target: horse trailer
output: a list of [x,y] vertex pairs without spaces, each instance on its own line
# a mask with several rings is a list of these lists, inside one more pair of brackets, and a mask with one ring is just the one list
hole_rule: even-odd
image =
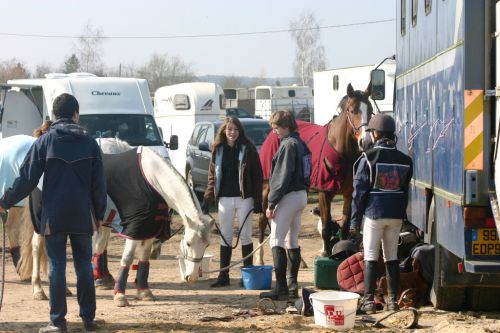
[[294,112],[296,119],[311,122],[313,121],[313,89],[307,86],[259,86],[255,87],[255,115],[267,120],[268,120],[273,112],[281,110],[288,110]]
[[223,90],[218,84],[207,82],[192,82],[172,85],[161,87],[157,89],[154,95],[154,116],[158,124],[163,132],[167,130],[172,134],[178,136],[179,144],[179,150],[170,152],[171,161],[178,171],[184,176],[186,176],[186,148],[192,132],[197,122],[204,121],[213,121],[225,116],[225,99]]
[[244,109],[250,113],[251,115],[255,115],[255,88],[224,88],[225,102],[225,108],[240,108]]
[[410,185],[408,219],[423,232],[426,241],[434,245],[434,272],[431,299],[436,308],[454,310],[498,310],[500,306],[500,219],[498,201],[500,186],[500,156],[498,152],[500,129],[499,123],[500,117],[500,53],[497,49],[500,29],[500,2],[489,0],[424,0],[397,0],[397,10],[395,108],[396,131],[399,149],[411,156],[414,162],[414,174]]
[[368,86],[371,71],[377,67],[384,71],[386,85],[385,83],[386,90],[383,99],[375,101],[370,97],[370,101],[374,106],[375,111],[384,113],[393,114],[393,93],[396,64],[394,60],[389,60],[379,66],[373,65],[358,66],[345,68],[332,69],[313,73],[314,87],[314,121],[316,124],[323,125],[329,122],[334,116],[339,114],[339,105],[346,92],[349,82],[355,87],[364,87]]
[[[80,125],[86,129],[89,134],[95,138],[115,137],[125,141],[132,146],[149,146],[155,149],[163,157],[168,158],[168,152],[153,117],[153,108],[149,93],[148,83],[145,79],[100,77],[87,73],[75,73],[69,74],[51,73],[42,78],[9,80],[6,85],[2,85],[3,107],[0,117],[3,138],[20,134],[32,135],[34,129],[39,127],[44,120],[54,120],[52,105],[55,98],[64,92],[75,96],[79,103]],[[175,148],[175,138],[171,138],[171,149]]]

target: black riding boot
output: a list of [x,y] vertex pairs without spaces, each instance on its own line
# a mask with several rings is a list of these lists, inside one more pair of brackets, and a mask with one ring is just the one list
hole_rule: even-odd
[[361,306],[360,310],[367,314],[376,314],[376,305],[374,301],[376,285],[377,271],[377,267],[378,261],[364,261],[364,289],[365,287],[364,295]]
[[[242,257],[244,258],[252,253],[254,248],[252,243],[249,244],[245,245],[242,245]],[[244,267],[253,265],[253,255],[243,261],[243,265]]]
[[298,282],[297,282],[299,267],[300,267],[301,257],[300,248],[296,248],[294,249],[288,249],[287,252],[288,256],[287,275],[287,280],[289,295],[290,298],[298,298]]
[[[221,269],[230,265],[231,258],[232,252],[232,248],[230,247],[220,245],[220,267]],[[229,269],[219,272],[219,274],[216,282],[212,284],[211,283],[211,287],[219,287],[228,286],[230,283],[229,273]]]
[[399,310],[399,306],[397,302],[397,297],[399,285],[400,275],[399,264],[398,260],[392,260],[394,261],[389,261],[385,263],[387,282],[388,295],[387,310],[390,311],[395,311]]
[[287,258],[285,249],[277,246],[272,248],[274,266],[276,282],[274,289],[269,292],[264,292],[260,294],[260,298],[270,298],[273,300],[288,300],[288,290],[286,277],[287,265]]

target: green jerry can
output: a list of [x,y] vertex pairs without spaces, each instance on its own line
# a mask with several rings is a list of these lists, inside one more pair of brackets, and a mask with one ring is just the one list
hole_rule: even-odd
[[335,259],[331,259],[328,257],[315,256],[314,261],[314,283],[316,288],[325,289],[331,289],[338,290],[340,289],[338,284],[337,277],[337,270],[342,261]]

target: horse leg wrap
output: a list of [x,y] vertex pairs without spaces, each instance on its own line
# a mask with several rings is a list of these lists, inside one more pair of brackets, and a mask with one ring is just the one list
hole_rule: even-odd
[[17,265],[20,259],[20,246],[15,246],[10,248],[10,251],[12,258],[14,266],[15,267],[17,267]]
[[93,272],[94,280],[99,279],[103,277],[102,270],[102,265],[103,267],[102,261],[103,257],[103,253],[95,253],[92,259]]
[[107,250],[105,250],[102,254],[103,259],[102,260],[102,268],[101,273],[102,271],[103,276],[111,276],[111,273],[109,272],[108,265],[108,261]]
[[127,281],[129,273],[130,267],[128,266],[122,266],[119,270],[116,280],[114,291],[115,295],[117,293],[125,293]]
[[149,269],[150,265],[149,261],[139,261],[138,266],[136,277],[136,288],[139,290],[149,289],[148,284]]

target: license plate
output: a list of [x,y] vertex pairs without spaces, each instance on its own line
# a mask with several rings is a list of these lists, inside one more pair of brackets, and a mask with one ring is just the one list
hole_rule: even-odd
[[472,255],[482,255],[486,256],[491,255],[500,255],[500,244],[496,228],[480,228],[478,229],[472,229]]

